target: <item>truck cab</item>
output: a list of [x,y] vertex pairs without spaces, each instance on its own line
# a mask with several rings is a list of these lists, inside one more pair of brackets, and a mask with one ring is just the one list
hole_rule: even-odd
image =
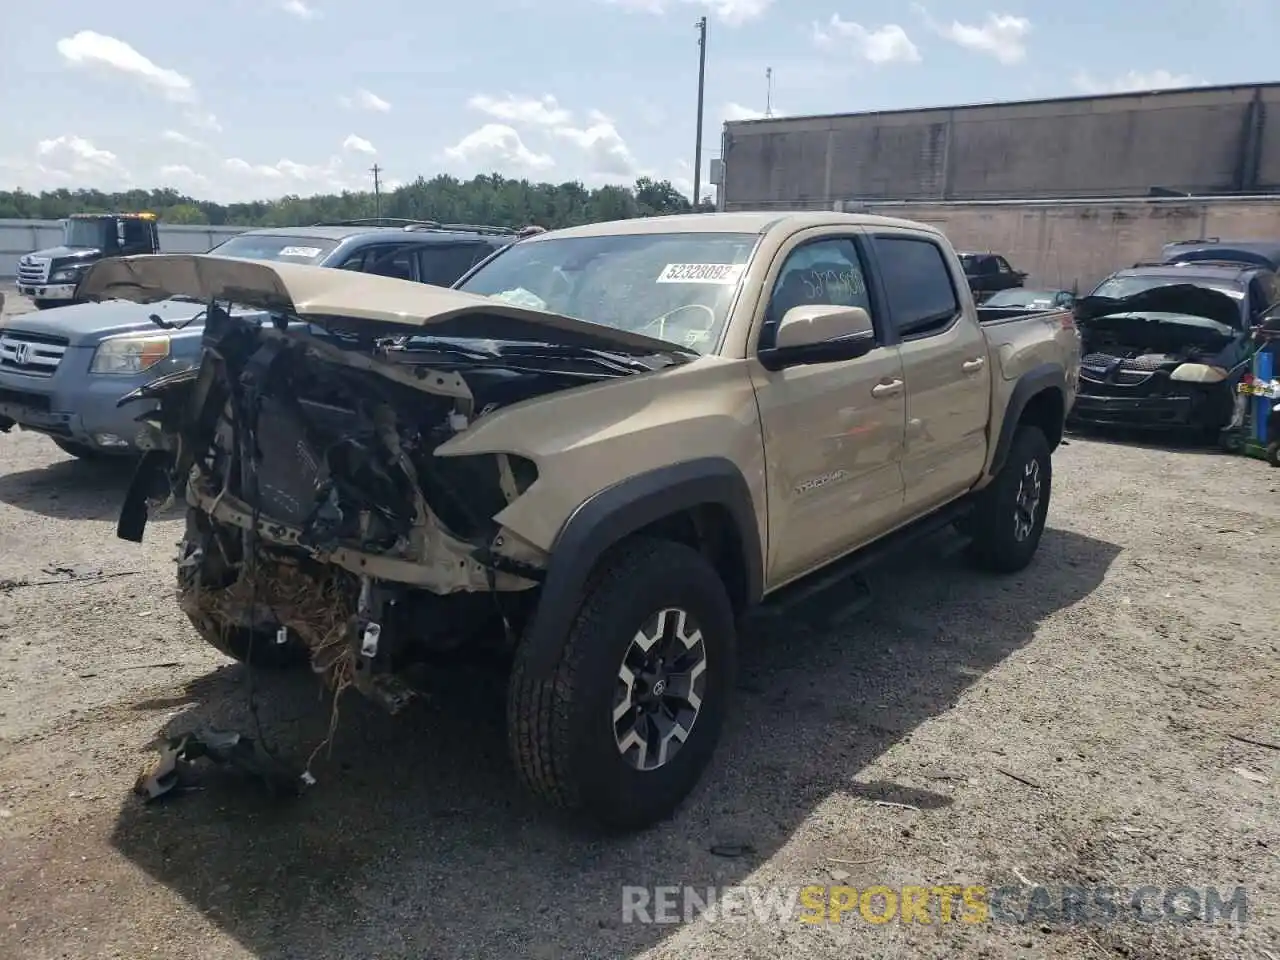
[[30,297],[38,309],[76,303],[76,286],[83,273],[92,263],[108,257],[155,253],[159,251],[158,225],[154,213],[133,214],[75,214],[63,221],[62,245],[32,252],[19,259],[17,284],[19,294]]

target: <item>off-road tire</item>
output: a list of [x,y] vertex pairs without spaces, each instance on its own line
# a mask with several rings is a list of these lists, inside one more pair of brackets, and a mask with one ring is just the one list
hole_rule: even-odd
[[82,460],[91,461],[99,461],[105,459],[108,455],[90,446],[59,438],[50,437],[54,444],[65,453]]
[[[694,788],[716,747],[734,683],[736,644],[735,616],[724,583],[710,563],[697,551],[680,543],[638,536],[620,544],[607,554],[588,582],[580,608],[566,636],[523,641],[517,649],[509,685],[507,709],[509,747],[520,778],[535,796],[557,808],[581,813],[606,828],[637,831],[669,817]],[[687,611],[701,630],[707,659],[701,709],[683,745],[664,766],[642,772],[629,764],[620,753],[611,720],[619,669],[637,631],[657,612],[672,607]],[[555,663],[550,674],[538,674],[534,663]],[[539,641],[555,649],[538,649]]]
[[[271,632],[240,627],[225,629],[202,614],[186,611],[189,621],[202,639],[224,655],[239,662],[270,670],[280,670],[300,667],[308,662],[309,657],[305,646],[293,639],[283,645],[276,642],[275,636]],[[188,507],[186,518],[186,534],[179,548],[179,557],[184,560],[201,535],[201,524],[209,522],[194,507]],[[180,593],[189,586],[192,577],[199,575],[195,569],[180,567],[176,572],[176,584]]]
[[[962,530],[973,538],[967,549],[968,558],[980,568],[997,573],[1012,573],[1024,569],[1032,560],[1041,538],[1049,506],[1052,482],[1052,462],[1050,448],[1043,432],[1035,426],[1021,425],[1016,428],[1005,462],[997,476],[979,495],[973,512],[964,522]],[[1020,483],[1033,462],[1038,472],[1040,491],[1029,532],[1020,540],[1015,533],[1015,521]]]
[[1273,467],[1280,467],[1280,441],[1272,441],[1265,449],[1265,457],[1268,463]]

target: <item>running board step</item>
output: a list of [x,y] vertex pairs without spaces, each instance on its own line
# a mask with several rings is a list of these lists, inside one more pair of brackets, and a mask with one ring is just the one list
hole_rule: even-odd
[[834,623],[842,622],[866,608],[871,599],[871,589],[864,576],[867,569],[941,531],[971,511],[973,502],[966,498],[916,521],[861,550],[841,559],[768,597],[757,611],[760,616],[770,620],[784,616],[805,615],[804,607],[810,604],[824,607],[835,591],[840,591],[849,598],[847,603],[843,597],[824,618]]

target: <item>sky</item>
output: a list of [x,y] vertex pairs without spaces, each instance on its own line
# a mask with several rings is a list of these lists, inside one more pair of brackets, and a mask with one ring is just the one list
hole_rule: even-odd
[[444,172],[464,178],[490,172],[551,182],[628,183],[643,175],[669,180],[690,194],[695,143],[698,57],[696,20],[708,17],[703,184],[708,159],[717,155],[723,121],[760,117],[767,105],[766,69],[771,69],[774,116],[848,112],[1265,80],[1280,46],[1280,22],[1264,0],[931,0],[478,0],[215,0],[211,2],[62,0],[56,4],[23,5],[0,34],[0,189],[172,187],[192,196],[224,202],[371,188],[375,162],[386,186]]

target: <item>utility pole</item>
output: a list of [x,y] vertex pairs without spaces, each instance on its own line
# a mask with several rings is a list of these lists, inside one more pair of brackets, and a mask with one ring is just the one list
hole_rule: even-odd
[[765,118],[772,117],[772,67],[766,67],[765,74],[767,87],[766,96],[766,103]]
[[381,184],[380,175],[382,168],[375,162],[370,171],[373,175],[375,199],[375,217],[380,219],[381,215],[380,188]]
[[705,76],[707,23],[707,16],[701,16],[695,25],[699,33],[699,62],[697,104],[697,122],[693,187],[694,192],[693,203],[695,212],[699,209],[700,201],[703,125],[704,111]]

